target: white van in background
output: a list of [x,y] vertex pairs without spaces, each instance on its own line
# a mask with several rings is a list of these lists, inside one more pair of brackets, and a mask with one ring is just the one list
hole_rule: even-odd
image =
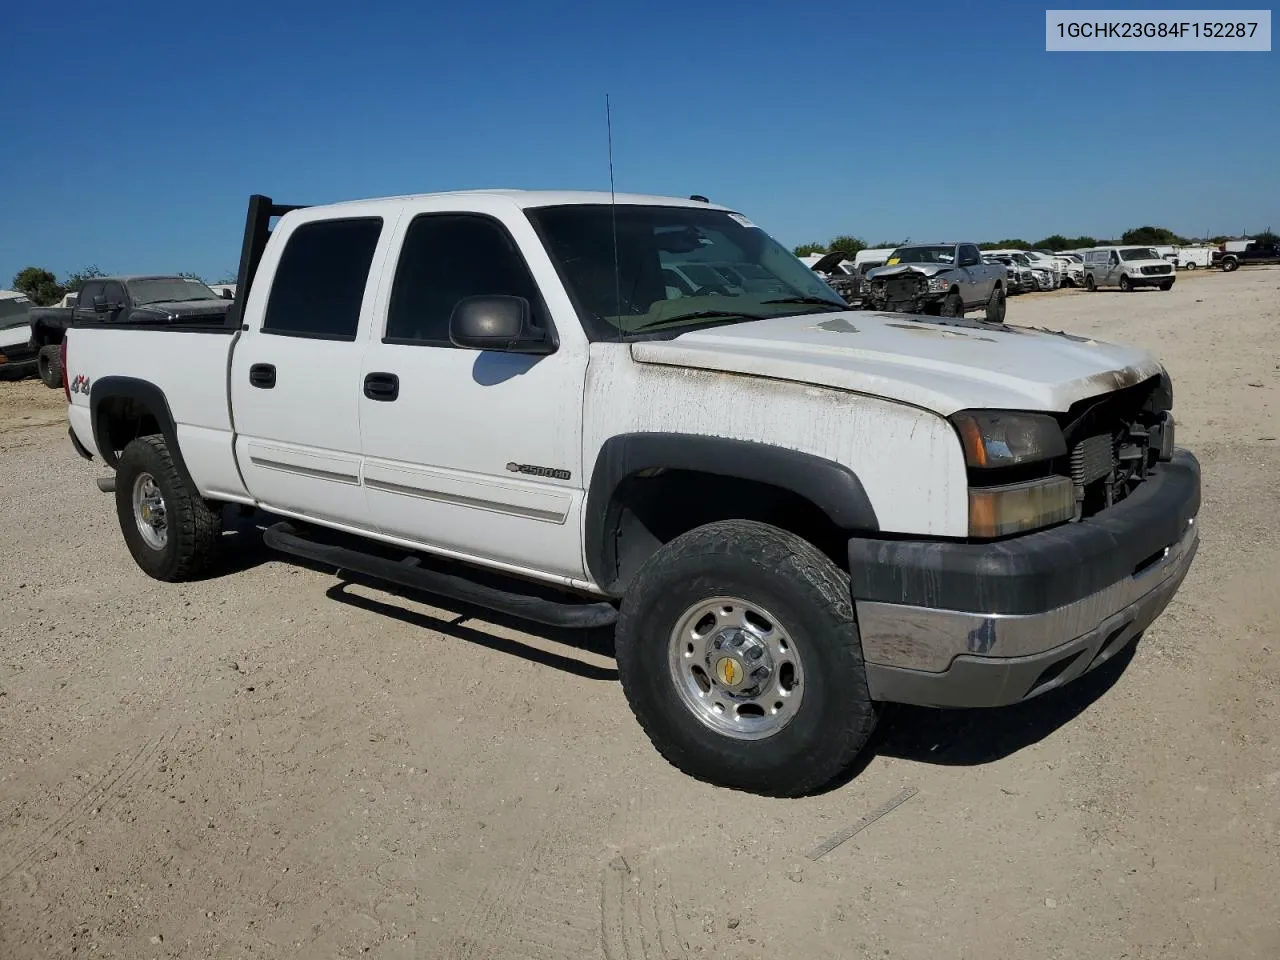
[[1091,292],[1103,287],[1114,286],[1126,292],[1143,287],[1157,287],[1163,291],[1171,290],[1174,284],[1176,269],[1174,265],[1160,256],[1154,248],[1141,246],[1108,246],[1091,249],[1085,253],[1085,287]]

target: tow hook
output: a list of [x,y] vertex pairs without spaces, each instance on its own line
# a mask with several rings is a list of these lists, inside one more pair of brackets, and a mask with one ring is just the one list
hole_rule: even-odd
[[116,488],[116,476],[114,473],[107,477],[101,477],[96,479],[96,483],[100,491],[107,493],[113,493]]

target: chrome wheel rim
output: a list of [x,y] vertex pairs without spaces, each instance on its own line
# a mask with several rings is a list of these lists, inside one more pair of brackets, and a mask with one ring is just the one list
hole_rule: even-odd
[[718,733],[741,740],[756,740],[775,735],[793,719],[801,704],[804,689],[802,660],[793,637],[773,615],[758,605],[733,597],[714,597],[690,606],[679,618],[669,637],[669,672],[682,704],[703,724]]
[[136,524],[140,535],[148,546],[156,550],[163,550],[167,544],[167,513],[164,498],[153,476],[148,473],[140,473],[134,482],[132,493],[133,510]]

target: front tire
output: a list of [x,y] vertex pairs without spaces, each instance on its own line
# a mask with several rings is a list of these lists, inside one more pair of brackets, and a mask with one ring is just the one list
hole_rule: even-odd
[[993,292],[986,308],[986,318],[988,322],[1003,324],[1006,314],[1006,301],[1005,290],[1001,287],[997,287]]
[[51,344],[40,347],[37,356],[37,369],[40,378],[45,385],[52,389],[60,389],[63,385],[63,374],[60,351],[60,345]]
[[1133,289],[1132,283],[1127,275],[1122,275],[1119,282],[1119,289],[1123,292],[1131,292]]
[[1097,291],[1096,281],[1094,275],[1090,274],[1087,274],[1085,280],[1085,286],[1087,291],[1092,293]]
[[1166,292],[1171,291],[1174,285],[1175,284],[1171,281],[1167,282],[1162,282],[1159,287],[1160,290]]
[[125,448],[118,462],[115,493],[118,517],[124,539],[135,561],[144,572],[157,580],[175,582],[194,579],[206,570],[214,555],[221,532],[221,514],[185,483],[161,434],[135,438]]
[[1222,263],[1222,270],[1225,272],[1232,272],[1239,268],[1239,263],[1238,258],[1225,258]]
[[775,796],[799,796],[817,791],[849,771],[873,731],[879,710],[869,694],[847,575],[812,545],[789,532],[760,523],[734,520],[708,524],[680,536],[660,549],[641,567],[623,599],[616,634],[616,656],[623,689],[634,714],[657,750],[673,765],[690,776],[722,786]]
[[940,306],[939,315],[946,318],[959,318],[964,316],[964,305],[959,293],[953,290],[945,297]]

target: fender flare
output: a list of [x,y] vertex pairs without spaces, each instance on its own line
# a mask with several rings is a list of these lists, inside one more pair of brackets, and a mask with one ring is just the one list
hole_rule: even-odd
[[660,468],[691,471],[770,484],[804,498],[821,510],[837,527],[850,531],[873,532],[880,530],[875,511],[857,474],[846,466],[815,455],[770,444],[694,434],[655,432],[623,434],[608,438],[596,457],[584,505],[584,551],[588,571],[601,588],[612,593],[617,587],[617,543],[612,533],[620,519],[619,503],[613,496],[623,481],[644,470]]
[[102,403],[115,399],[128,399],[140,402],[154,415],[174,463],[185,484],[193,491],[198,491],[182,456],[176,432],[176,425],[164,392],[156,384],[136,378],[117,376],[108,376],[94,380],[90,393],[90,406],[91,424],[95,443],[105,462],[114,469],[118,466],[118,459],[110,441],[107,425],[101,414]]

